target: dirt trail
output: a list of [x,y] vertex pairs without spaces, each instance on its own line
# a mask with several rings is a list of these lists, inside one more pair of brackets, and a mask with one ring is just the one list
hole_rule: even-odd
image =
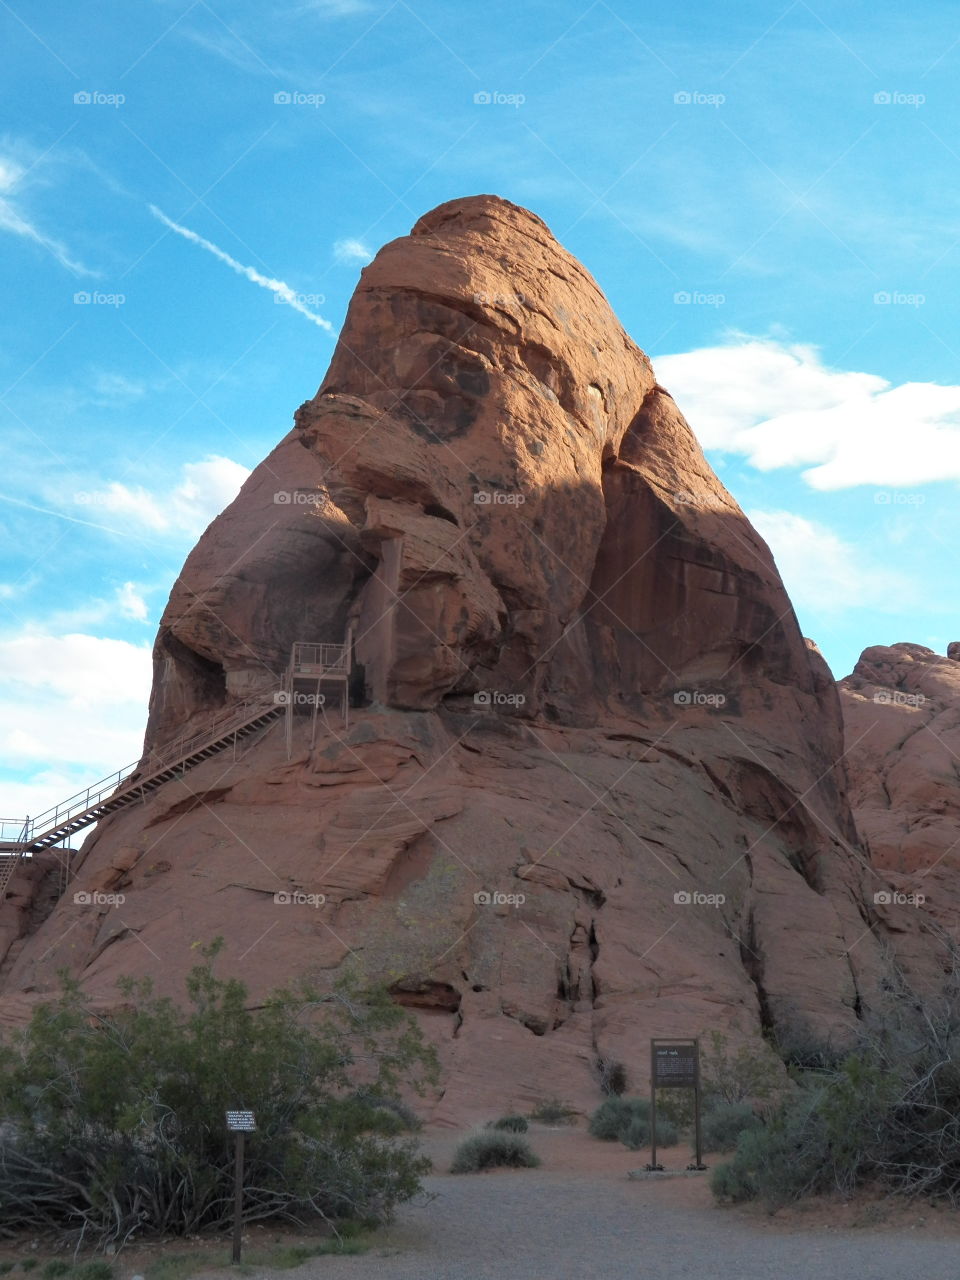
[[[957,1280],[960,1275],[960,1235],[952,1217],[912,1207],[897,1208],[887,1226],[856,1227],[837,1223],[876,1218],[878,1207],[862,1204],[849,1209],[801,1211],[778,1217],[714,1207],[705,1178],[630,1181],[626,1175],[646,1159],[615,1144],[597,1143],[583,1132],[533,1128],[529,1138],[543,1161],[541,1169],[455,1176],[444,1173],[460,1134],[431,1134],[424,1142],[439,1171],[425,1181],[433,1200],[405,1208],[371,1253],[355,1257],[317,1259],[295,1272],[275,1273],[275,1280],[317,1276],[317,1280],[408,1280],[613,1280],[701,1278],[708,1280],[896,1280],[908,1274],[930,1280]],[[683,1169],[687,1153],[676,1149],[662,1153],[667,1168]],[[255,1275],[273,1280],[270,1272],[258,1270]]]

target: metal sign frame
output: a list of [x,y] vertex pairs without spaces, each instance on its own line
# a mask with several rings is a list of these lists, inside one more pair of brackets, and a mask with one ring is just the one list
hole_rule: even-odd
[[231,1262],[238,1265],[241,1261],[242,1233],[243,1175],[245,1137],[247,1133],[256,1131],[256,1121],[254,1112],[247,1109],[228,1109],[225,1114],[227,1131],[233,1133],[235,1138],[234,1205],[234,1215]]
[[[699,1037],[657,1037],[650,1040],[651,1050],[650,1091],[651,1105],[651,1159],[648,1169],[652,1171],[663,1171],[663,1166],[657,1162],[657,1108],[656,1095],[659,1088],[692,1088],[694,1092],[695,1134],[695,1161],[688,1168],[700,1171],[706,1168],[702,1160],[700,1055]],[[679,1064],[691,1063],[689,1067],[671,1070],[663,1070],[667,1062]]]

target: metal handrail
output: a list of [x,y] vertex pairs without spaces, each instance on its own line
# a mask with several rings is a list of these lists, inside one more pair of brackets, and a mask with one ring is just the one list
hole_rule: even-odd
[[187,737],[183,735],[167,744],[160,751],[153,751],[143,760],[153,772],[186,757],[206,743],[212,741],[244,723],[260,710],[265,711],[274,705],[281,705],[273,692],[268,696],[260,693],[234,704],[208,722],[202,729]]
[[291,666],[295,674],[303,667],[318,667],[326,671],[337,672],[346,671],[348,660],[348,648],[345,644],[296,642],[293,646]]
[[122,785],[136,772],[144,770],[147,778],[192,754],[203,746],[230,732],[231,728],[239,728],[259,711],[267,711],[274,703],[272,694],[269,700],[261,694],[235,704],[206,724],[204,728],[188,737],[182,735],[159,751],[137,760],[33,818],[9,820],[20,827],[18,843],[28,843],[36,835],[61,826],[75,816],[97,806],[103,800],[124,789]]

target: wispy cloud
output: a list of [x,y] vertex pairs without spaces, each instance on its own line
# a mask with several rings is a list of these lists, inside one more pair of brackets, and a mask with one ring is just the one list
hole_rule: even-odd
[[747,513],[751,521],[769,544],[793,603],[802,614],[819,617],[868,608],[894,614],[917,606],[918,587],[911,576],[883,564],[866,547],[846,541],[826,525],[792,512],[781,510],[752,510]]
[[98,274],[73,257],[67,247],[60,241],[42,231],[28,216],[15,200],[26,174],[27,170],[10,157],[0,155],[0,229],[33,242],[49,253],[64,267],[76,275],[94,276]]
[[372,252],[361,240],[354,238],[347,238],[336,241],[334,247],[334,256],[337,261],[344,263],[356,263],[365,264],[370,262],[373,256]]
[[137,621],[146,621],[148,617],[148,605],[132,581],[126,581],[116,592],[116,598],[120,609],[124,616]]
[[155,217],[172,231],[202,248],[227,265],[235,272],[261,287],[274,293],[277,299],[291,307],[319,327],[332,334],[334,329],[330,322],[310,310],[302,300],[302,295],[297,293],[285,282],[264,275],[255,269],[239,262],[219,247],[195,232],[175,222],[155,206],[150,205],[150,211]]

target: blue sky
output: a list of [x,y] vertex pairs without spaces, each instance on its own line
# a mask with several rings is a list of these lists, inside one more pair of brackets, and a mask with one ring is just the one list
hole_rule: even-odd
[[912,640],[941,650],[958,637],[955,560],[960,472],[960,149],[957,100],[960,24],[951,5],[874,3],[708,4],[491,0],[480,8],[435,0],[151,0],[30,6],[0,4],[7,109],[0,139],[0,269],[4,294],[0,364],[2,557],[0,589],[0,809],[30,813],[138,755],[149,685],[149,649],[169,588],[190,546],[319,385],[362,262],[433,205],[486,190],[531,207],[587,266],[685,411],[719,474],[771,543],[801,620],[840,677],[868,644]]

